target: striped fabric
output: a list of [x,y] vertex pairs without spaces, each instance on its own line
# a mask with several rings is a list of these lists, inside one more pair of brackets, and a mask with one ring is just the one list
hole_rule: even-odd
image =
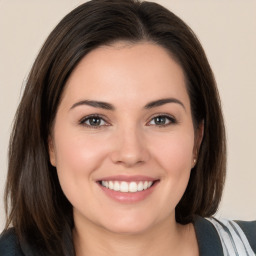
[[216,229],[220,238],[222,244],[224,256],[254,256],[256,255],[253,251],[244,233],[237,223],[233,221],[227,220],[226,219],[218,220],[214,218],[207,218],[214,226]]

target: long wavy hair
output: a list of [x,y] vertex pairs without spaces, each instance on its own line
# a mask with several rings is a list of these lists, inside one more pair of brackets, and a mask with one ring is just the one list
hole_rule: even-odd
[[50,164],[48,150],[48,139],[66,82],[72,72],[79,62],[87,53],[100,46],[123,40],[135,43],[142,41],[152,42],[166,49],[182,68],[185,74],[187,90],[190,100],[193,120],[195,127],[204,122],[204,136],[198,156],[198,162],[191,172],[189,183],[183,196],[176,208],[176,221],[182,224],[192,222],[194,214],[206,217],[212,216],[217,210],[221,197],[225,178],[226,164],[226,147],[225,132],[219,96],[214,77],[201,44],[193,32],[181,19],[165,8],[155,3],[132,0],[92,0],[81,5],[64,17],[51,33],[44,44],[35,61],[28,78],[24,93],[18,108],[10,140],[8,174],[5,193],[5,205],[7,217],[6,229],[13,225],[22,245],[26,244],[39,255],[75,255],[72,238],[73,219],[72,206],[63,193],[59,183],[55,168]]

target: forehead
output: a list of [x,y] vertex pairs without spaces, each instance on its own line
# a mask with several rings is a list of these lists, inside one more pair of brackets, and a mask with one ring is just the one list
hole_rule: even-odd
[[108,102],[109,101],[120,100],[124,103],[134,100],[144,103],[155,99],[156,98],[177,97],[188,103],[189,101],[183,71],[179,64],[172,58],[170,53],[162,47],[152,43],[146,42],[135,43],[118,42],[108,46],[102,46],[88,53],[80,62],[71,74],[67,82],[64,94],[62,99],[68,98],[71,100],[78,100],[78,98],[92,98]]

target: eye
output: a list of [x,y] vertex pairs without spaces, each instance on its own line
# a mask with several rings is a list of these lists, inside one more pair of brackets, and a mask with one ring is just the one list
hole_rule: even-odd
[[171,124],[175,124],[176,122],[175,118],[171,117],[173,116],[165,115],[158,115],[154,117],[149,121],[148,125],[165,126],[167,126]]
[[99,128],[103,126],[107,126],[109,125],[101,116],[95,115],[90,115],[92,116],[83,117],[85,118],[81,119],[79,123],[82,125],[86,126],[90,128]]

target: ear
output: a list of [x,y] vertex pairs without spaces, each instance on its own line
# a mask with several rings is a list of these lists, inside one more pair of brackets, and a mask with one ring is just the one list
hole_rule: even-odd
[[54,144],[52,136],[49,136],[48,139],[48,150],[50,161],[52,165],[52,166],[56,167],[56,156]]
[[201,144],[203,139],[204,133],[204,119],[197,127],[195,133],[195,138],[193,151],[192,168],[195,166],[198,158],[198,153],[200,149]]

